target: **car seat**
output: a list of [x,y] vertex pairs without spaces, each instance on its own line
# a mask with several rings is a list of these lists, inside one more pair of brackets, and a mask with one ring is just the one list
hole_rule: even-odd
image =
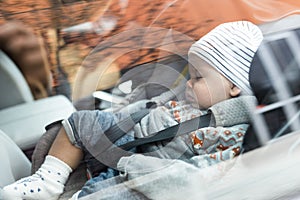
[[29,160],[17,145],[1,130],[0,131],[0,156],[1,160],[0,171],[0,187],[7,185],[16,181],[23,177],[30,175],[31,169],[31,163]]
[[[162,93],[166,95],[161,99],[176,98],[182,98],[182,92],[181,92],[183,84],[186,79],[186,66],[187,62],[185,57],[175,56],[171,56],[158,61],[137,66],[133,73],[128,73],[124,72],[124,77],[121,78],[120,84],[129,80],[132,80],[133,84],[131,93],[126,95],[122,102],[118,104],[107,104],[109,105],[103,109],[106,111],[117,110],[122,108],[126,105],[142,99],[150,99],[158,94]],[[40,166],[43,163],[45,155],[47,154],[51,144],[52,144],[60,126],[60,124],[54,123],[53,125],[48,127],[47,133],[42,135],[33,153],[32,166],[32,173],[34,173]],[[65,191],[60,197],[60,199],[68,199],[77,191],[81,188],[87,179],[86,168],[85,164],[81,164],[70,176],[70,178],[66,184]],[[153,80],[157,78],[153,73],[163,73],[165,77],[170,77],[163,80]],[[77,101],[76,107],[83,107],[79,104],[85,104],[87,102]],[[149,69],[142,75],[142,69],[146,67]],[[105,95],[110,95],[114,98],[115,93],[109,93]],[[90,99],[87,101],[94,101]],[[88,103],[86,104],[91,105],[92,104]],[[100,94],[96,92],[95,94]],[[99,107],[95,109],[100,109]]]
[[[224,166],[222,162],[215,166],[220,174],[216,174],[209,179],[213,171],[210,167],[205,168],[203,172],[203,176],[199,176],[196,183],[192,184],[188,191],[181,188],[177,191],[171,186],[172,194],[184,195],[191,198],[201,197],[196,195],[204,192],[206,199],[299,199],[300,193],[298,170],[300,143],[299,137],[300,133],[300,113],[299,109],[300,105],[300,61],[298,56],[300,47],[300,29],[292,29],[265,35],[265,39],[255,55],[250,71],[250,83],[259,104],[253,115],[253,122],[252,127],[256,126],[256,129],[251,132],[247,132],[244,145],[248,152],[232,160],[238,164],[232,167],[230,161]],[[129,178],[123,183],[114,180],[124,178],[119,176],[104,181],[98,184],[103,185],[103,189],[81,199],[97,199],[100,197],[104,199],[119,199],[123,192],[129,192],[137,199],[156,199],[152,197],[168,198],[167,187],[154,190],[153,187],[158,181],[170,180],[186,170],[191,177],[186,177],[185,181],[189,182],[192,178],[200,174],[190,172],[193,170],[177,169],[178,173],[172,171],[170,176],[167,175],[170,170],[160,166],[159,170],[154,170],[146,175],[131,179]],[[131,162],[143,163],[143,167],[147,165],[147,159],[141,160],[137,156],[132,158]],[[138,174],[135,170],[130,175],[129,170],[125,170],[127,177],[134,176]],[[153,166],[157,162],[154,159],[149,157],[149,165]],[[278,75],[274,75],[274,71],[269,74],[268,68],[277,71]],[[276,139],[278,131],[285,135]],[[254,142],[247,137],[256,137]],[[169,166],[174,166],[176,162],[172,162]],[[159,195],[150,196],[152,192]],[[148,171],[144,168],[143,168],[142,172]],[[164,173],[157,174],[157,172],[163,172],[165,169]],[[222,173],[223,177],[217,177]],[[139,194],[134,196],[135,192]],[[124,200],[128,196],[124,196]]]
[[45,130],[44,127],[50,122],[68,117],[75,109],[71,102],[66,97],[61,95],[53,96],[37,100],[35,100],[23,75],[16,65],[14,64],[7,55],[0,50],[0,91],[1,95],[0,102],[0,129],[6,133],[23,151],[34,147],[39,138]]
[[[16,65],[11,60],[8,56],[0,50],[0,90],[1,94],[0,103],[0,157],[1,161],[0,170],[0,187],[10,184],[23,177],[30,176],[32,169],[31,156],[36,145],[45,131],[45,128],[49,123],[69,117],[72,112],[76,110],[71,101],[62,95],[51,96],[43,99],[35,100],[23,75]],[[78,180],[78,177],[74,177]]]
[[22,74],[15,64],[0,50],[0,80],[1,82],[0,87],[1,95],[2,93],[0,100],[0,109],[2,109],[13,106],[18,104],[35,101],[34,100],[34,98],[26,81]]

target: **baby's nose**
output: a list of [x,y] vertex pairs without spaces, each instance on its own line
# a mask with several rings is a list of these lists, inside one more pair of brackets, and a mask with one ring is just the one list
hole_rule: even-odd
[[193,84],[192,85],[192,80],[190,78],[186,83],[186,85],[187,87],[192,88]]

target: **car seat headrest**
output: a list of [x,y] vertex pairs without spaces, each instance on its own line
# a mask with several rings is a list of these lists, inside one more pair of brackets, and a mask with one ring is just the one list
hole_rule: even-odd
[[[298,55],[294,55],[291,49],[287,44],[285,40],[276,40],[271,42],[263,42],[257,51],[253,59],[252,63],[250,67],[249,78],[250,85],[257,99],[259,104],[267,105],[278,101],[278,92],[274,86],[275,81],[277,81],[282,78],[287,85],[291,96],[295,96],[300,94],[300,63],[298,63],[297,58]],[[279,67],[280,77],[272,77],[268,70],[276,68],[277,66]],[[268,51],[268,55],[271,55],[272,60],[268,60],[264,51]]]

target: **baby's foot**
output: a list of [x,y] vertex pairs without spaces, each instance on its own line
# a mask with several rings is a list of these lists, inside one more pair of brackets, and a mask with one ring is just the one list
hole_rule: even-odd
[[3,188],[3,195],[7,200],[12,199],[42,200],[45,199],[55,200],[59,198],[60,194],[63,194],[64,185],[71,171],[72,171],[70,167],[61,161],[56,158],[51,156],[47,156],[45,162],[35,174],[29,177],[23,178],[16,182]]

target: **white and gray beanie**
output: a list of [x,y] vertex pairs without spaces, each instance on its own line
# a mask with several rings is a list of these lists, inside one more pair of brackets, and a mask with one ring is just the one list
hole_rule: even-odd
[[251,63],[255,53],[263,39],[263,35],[260,29],[252,23],[248,21],[239,21],[235,22],[229,22],[221,24],[212,30],[192,45],[189,51],[189,59],[196,55],[215,68],[231,82],[241,89],[243,95],[251,95],[252,93],[249,81],[249,72]]

